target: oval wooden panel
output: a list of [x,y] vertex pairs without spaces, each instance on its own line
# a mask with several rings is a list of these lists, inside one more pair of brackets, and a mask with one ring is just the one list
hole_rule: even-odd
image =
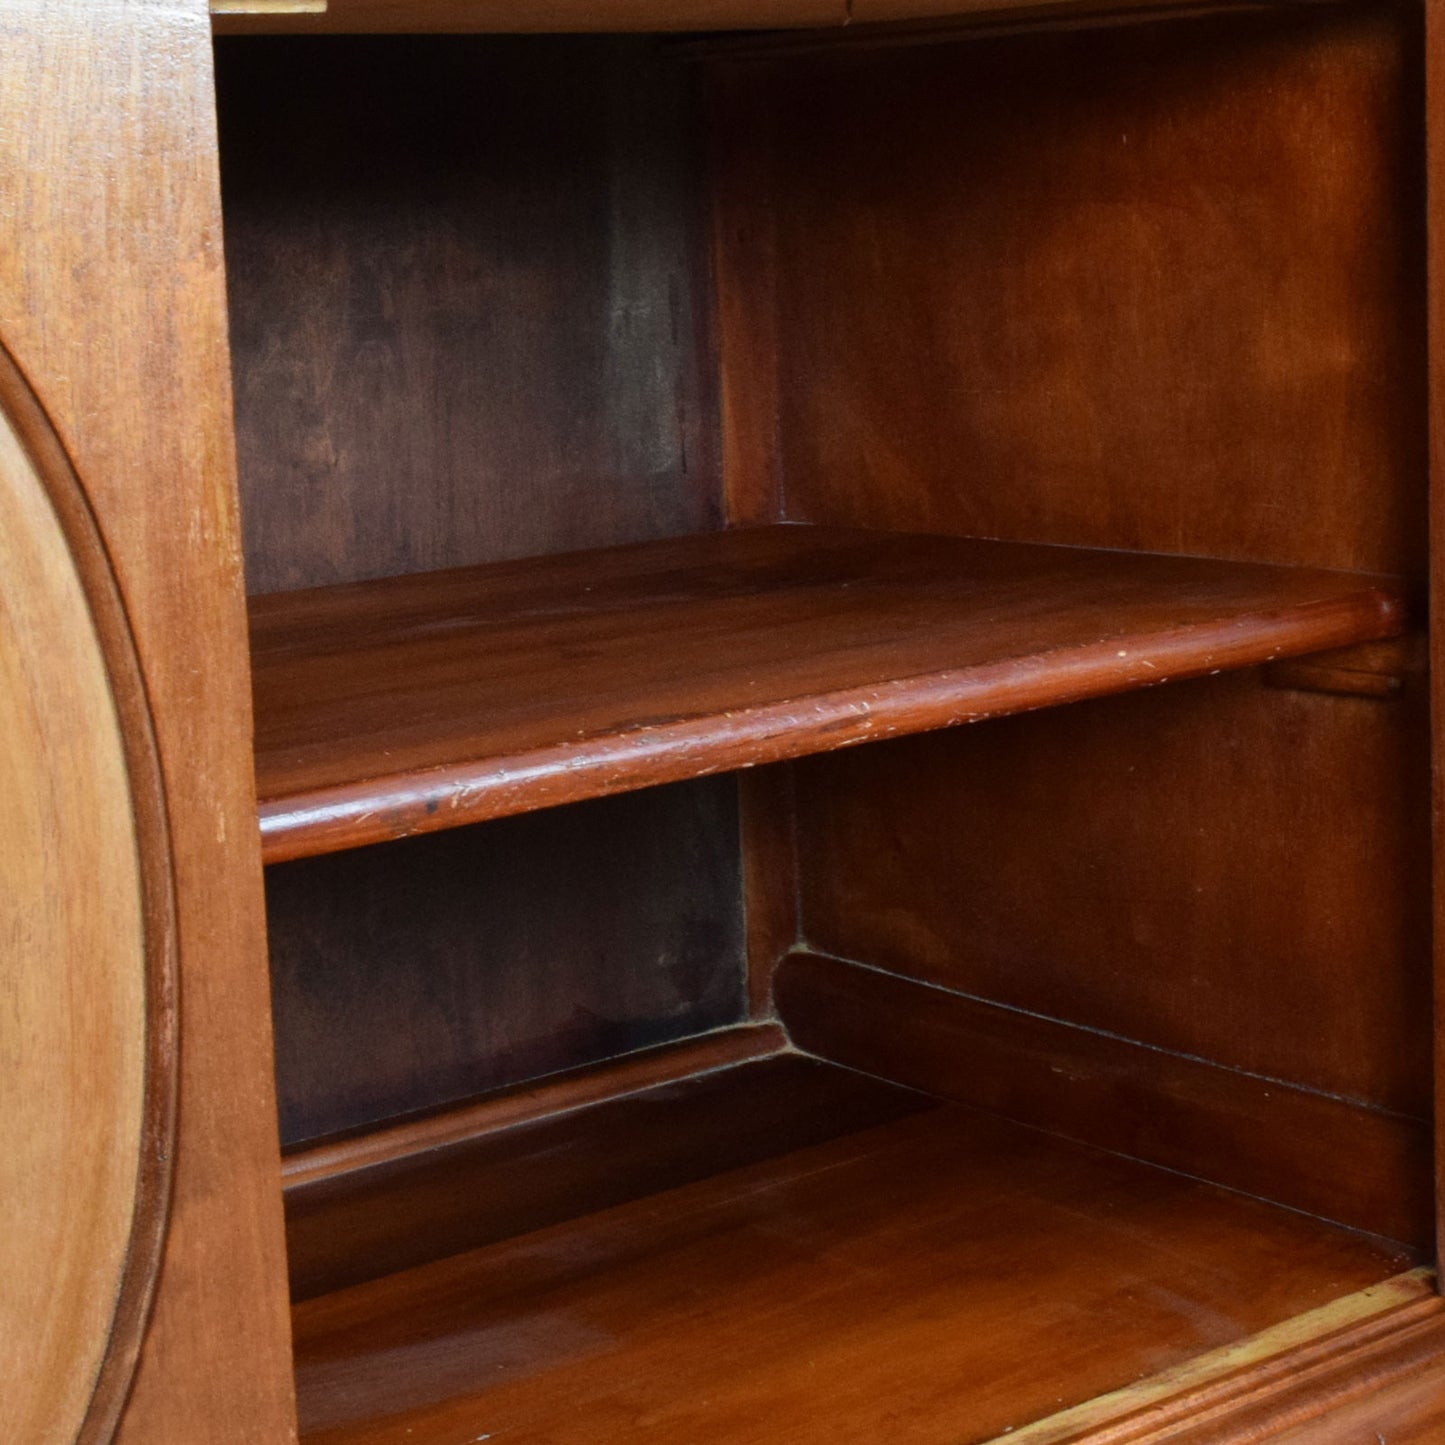
[[90,1445],[110,1438],[133,1372],[162,1240],[174,1117],[174,978],[168,850],[149,716],[116,585],[76,478],[13,364],[0,351],[0,1160],[0,1390],[7,1438],[31,1445]]

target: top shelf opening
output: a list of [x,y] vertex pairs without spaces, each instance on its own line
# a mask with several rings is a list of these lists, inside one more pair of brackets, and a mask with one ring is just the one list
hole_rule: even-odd
[[1404,599],[1390,580],[1317,570],[963,539],[780,525],[261,597],[251,601],[258,790],[264,859],[279,862],[618,792],[1270,661],[1397,634],[1404,627]]
[[215,34],[394,33],[660,33],[810,30],[832,32],[859,27],[1015,19],[1040,22],[1119,13],[1200,9],[1202,0],[646,0],[456,0],[454,0],[211,0],[212,23]]

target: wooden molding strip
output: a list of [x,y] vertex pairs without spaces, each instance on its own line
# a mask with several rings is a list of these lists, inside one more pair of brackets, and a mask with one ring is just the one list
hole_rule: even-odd
[[474,1132],[437,1147],[412,1138],[413,1153],[394,1149],[385,1160],[297,1182],[293,1175],[285,1194],[292,1296],[305,1299],[610,1208],[936,1106],[925,1096],[792,1052],[757,1052],[782,1040],[780,1029],[763,1026],[734,1032],[732,1054],[692,1052],[690,1061],[712,1066],[679,1077],[687,1052],[675,1052],[649,1083],[641,1071],[600,1070],[564,1089],[535,1094],[521,1108],[475,1109],[453,1119],[457,1133],[469,1123]]
[[258,597],[251,600],[257,795],[265,861],[280,862],[565,803],[1262,663],[1397,634],[1405,626],[1406,600],[1397,580],[1337,572],[1086,549],[804,526],[741,529],[572,554]]
[[1423,1122],[1009,1008],[820,954],[794,952],[776,974],[775,996],[782,1020],[798,1047],[827,1059],[1085,1142],[1423,1249],[1432,1238],[1430,1127]]
[[334,1141],[321,1141],[288,1152],[283,1162],[283,1186],[289,1190],[385,1164],[413,1158],[433,1150],[668,1083],[778,1053],[788,1048],[786,1033],[774,1022],[726,1028],[703,1036],[634,1053],[606,1064],[571,1070],[473,1102]]
[[1178,1368],[1069,1409],[998,1438],[989,1445],[1203,1445],[1218,1441],[1260,1438],[1259,1430],[1317,1417],[1440,1351],[1445,1341],[1445,1303],[1435,1292],[1433,1271],[1421,1269],[1345,1297],[1235,1344],[1203,1355]]

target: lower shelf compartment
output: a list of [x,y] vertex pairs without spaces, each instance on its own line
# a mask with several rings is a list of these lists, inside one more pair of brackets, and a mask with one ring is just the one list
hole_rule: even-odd
[[317,1445],[456,1445],[489,1439],[514,1445],[663,1441],[705,1445],[840,1445],[882,1441],[945,1445],[988,1440],[1218,1349],[1390,1278],[1415,1262],[1402,1249],[1196,1181],[1086,1148],[958,1106],[941,1106],[855,1131],[299,1304],[294,1313],[302,1438]]

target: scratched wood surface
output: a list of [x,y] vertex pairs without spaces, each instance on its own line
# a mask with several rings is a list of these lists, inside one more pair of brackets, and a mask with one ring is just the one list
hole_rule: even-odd
[[1391,633],[1403,626],[1401,599],[1388,582],[1342,574],[972,541],[804,528],[758,528],[591,553],[258,598],[251,601],[258,790],[266,858],[279,860],[631,788],[1165,681]]
[[905,1439],[924,1445],[980,1441],[1396,1274],[1409,1259],[1374,1242],[1197,1182],[1089,1151],[968,1111],[937,1109],[310,1302],[296,1309],[298,1385],[304,1437],[321,1445],[401,1445],[412,1440],[493,1437],[521,1442],[687,1440],[703,1445],[813,1444]]

